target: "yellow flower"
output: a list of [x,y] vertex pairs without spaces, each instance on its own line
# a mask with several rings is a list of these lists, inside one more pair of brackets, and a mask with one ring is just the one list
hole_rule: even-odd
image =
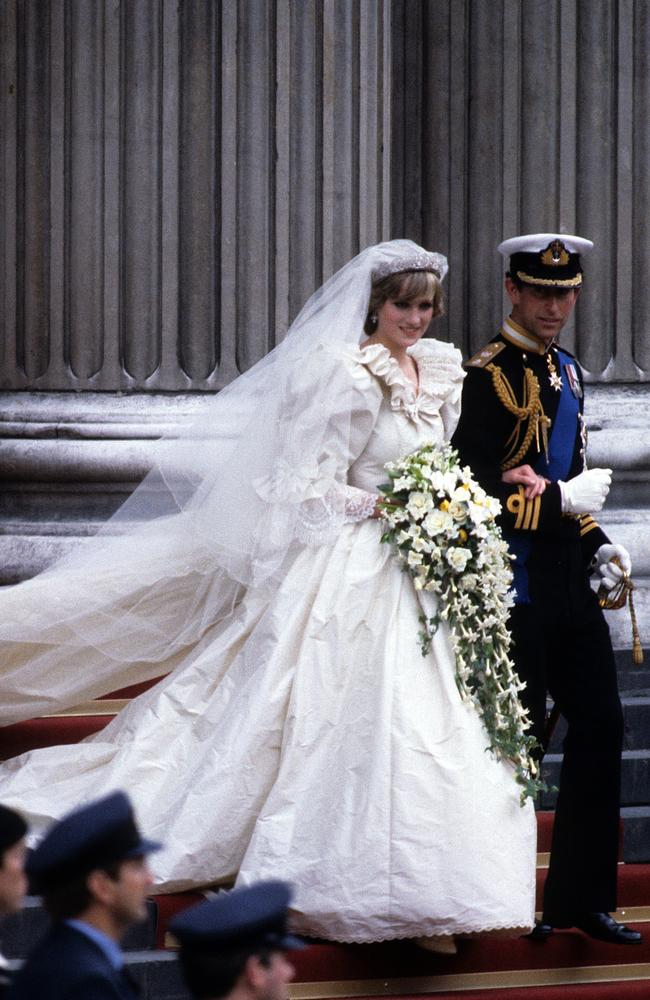
[[439,505],[439,509],[443,511],[447,511],[449,507],[449,501],[445,499],[445,500],[441,501]]
[[460,529],[459,533],[459,537],[462,542],[466,542],[468,538],[467,532],[464,529]]

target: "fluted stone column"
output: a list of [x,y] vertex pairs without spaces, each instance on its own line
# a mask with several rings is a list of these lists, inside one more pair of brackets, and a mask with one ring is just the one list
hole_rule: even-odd
[[0,284],[3,357],[0,378],[4,389],[172,391],[218,389],[269,351],[312,290],[357,250],[389,234],[390,72],[390,0],[134,0],[5,0],[0,8],[2,149],[0,183],[4,254]]
[[0,272],[0,428],[0,579],[6,582],[30,575],[116,508],[146,471],[160,433],[201,409],[210,396],[274,346],[312,290],[359,249],[390,235],[391,0],[56,0],[4,0],[0,6]]

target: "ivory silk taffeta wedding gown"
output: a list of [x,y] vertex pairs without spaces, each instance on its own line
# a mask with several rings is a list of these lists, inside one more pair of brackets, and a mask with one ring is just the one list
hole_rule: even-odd
[[[411,348],[421,380],[417,391],[384,346],[332,347],[339,355],[338,376],[354,394],[350,449],[354,461],[336,472],[346,504],[346,519],[335,543],[299,547],[289,558],[281,582],[246,589],[227,616],[177,657],[170,674],[128,705],[103,731],[79,744],[32,751],[0,767],[0,801],[26,812],[37,832],[81,802],[119,787],[129,791],[147,835],[164,842],[164,849],[150,859],[159,892],[233,881],[244,885],[261,878],[284,878],[295,885],[294,928],[305,934],[349,942],[524,929],[533,925],[536,827],[532,803],[522,806],[512,767],[486,751],[487,736],[475,708],[461,700],[455,682],[453,657],[444,625],[436,632],[430,653],[423,657],[418,641],[423,600],[387,545],[380,544],[381,522],[371,517],[378,485],[386,480],[384,465],[428,442],[449,439],[457,420],[463,374],[457,349],[428,339]],[[38,578],[14,589],[24,603],[45,599]],[[110,588],[120,601],[120,573],[88,582],[93,589]],[[129,680],[105,670],[104,694]],[[191,572],[184,577],[169,569],[175,587],[192,586]],[[83,649],[77,663],[67,663],[68,675],[84,669]]]

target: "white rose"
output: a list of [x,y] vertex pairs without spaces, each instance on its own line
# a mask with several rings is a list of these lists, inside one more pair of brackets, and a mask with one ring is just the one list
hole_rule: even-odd
[[465,504],[456,499],[455,499],[450,502],[448,509],[448,514],[456,521],[464,521],[467,516],[467,509]]
[[412,567],[417,566],[422,563],[423,559],[422,553],[415,552],[410,550],[407,556],[407,561],[408,565]]
[[433,500],[429,494],[417,491],[411,494],[407,503],[406,508],[413,518],[417,520],[421,519],[426,513],[432,509],[433,505]]
[[453,525],[453,520],[448,511],[443,511],[436,509],[427,514],[423,522],[423,527],[428,534],[432,536],[450,531]]
[[484,505],[470,501],[468,505],[470,518],[473,524],[478,525],[484,523],[490,516],[490,510]]
[[446,557],[449,563],[456,572],[463,572],[468,562],[472,556],[471,550],[456,546],[447,550]]

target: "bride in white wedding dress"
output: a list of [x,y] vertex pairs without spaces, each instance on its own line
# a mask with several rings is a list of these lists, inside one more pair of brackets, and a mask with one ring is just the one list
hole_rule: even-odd
[[294,926],[298,932],[341,941],[369,941],[488,932],[520,932],[533,926],[536,825],[531,801],[522,806],[512,766],[486,751],[487,736],[477,710],[458,695],[447,632],[441,627],[426,658],[418,645],[420,599],[381,537],[376,503],[384,465],[429,441],[448,441],[456,425],[463,375],[460,353],[448,343],[419,339],[439,311],[446,260],[407,241],[392,241],[363,251],[312,297],[278,349],[216,398],[208,419],[168,446],[149,477],[105,531],[51,569],[0,594],[0,695],[6,724],[164,674],[164,679],[129,704],[105,730],[81,744],[34,751],[0,766],[0,801],[24,811],[37,831],[82,801],[119,787],[127,789],[148,832],[166,846],[152,861],[159,892],[270,877],[287,879],[295,885]]

